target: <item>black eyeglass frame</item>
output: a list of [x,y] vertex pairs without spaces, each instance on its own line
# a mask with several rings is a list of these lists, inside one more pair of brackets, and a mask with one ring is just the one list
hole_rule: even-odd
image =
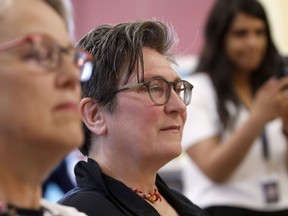
[[[115,91],[114,93],[116,94],[120,92],[135,88],[139,87],[140,86],[144,86],[147,88],[149,95],[150,98],[155,105],[160,106],[165,104],[169,101],[171,94],[171,87],[173,87],[173,90],[178,94],[177,92],[184,91],[186,90],[184,89],[180,89],[180,91],[176,89],[178,83],[182,82],[185,87],[188,88],[189,92],[188,99],[185,95],[184,100],[179,96],[185,105],[187,106],[190,104],[192,95],[192,90],[194,87],[192,84],[185,80],[178,80],[174,82],[170,82],[162,78],[154,78],[147,82],[141,82],[130,86],[126,86]],[[153,99],[153,96],[151,95],[150,88],[150,83],[156,80],[163,81],[167,84],[167,86],[170,88],[167,88],[167,92],[165,92],[165,100],[163,103],[159,103]],[[185,99],[186,98],[187,98],[186,100]]]

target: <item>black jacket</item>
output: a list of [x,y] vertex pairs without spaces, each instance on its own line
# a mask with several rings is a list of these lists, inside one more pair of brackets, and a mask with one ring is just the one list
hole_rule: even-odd
[[[159,214],[152,206],[121,182],[114,179],[102,173],[97,163],[89,157],[88,162],[82,161],[78,162],[75,167],[75,171],[77,183],[77,187],[66,194],[62,199],[58,201],[61,204],[75,207],[80,211],[85,213],[90,216],[143,216],[159,216]],[[160,193],[175,210],[182,216],[207,216],[207,214],[180,193],[176,191],[169,189],[163,180],[157,174],[156,185]]]

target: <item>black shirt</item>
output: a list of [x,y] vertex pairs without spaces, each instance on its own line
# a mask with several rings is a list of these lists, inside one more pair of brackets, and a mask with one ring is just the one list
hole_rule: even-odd
[[0,216],[43,216],[44,214],[44,212],[42,208],[38,210],[27,209],[14,207],[15,206],[8,205],[6,209],[0,210]]
[[[159,212],[142,198],[121,182],[101,172],[100,168],[96,161],[89,158],[88,162],[82,161],[78,162],[75,168],[75,172],[77,184],[77,187],[66,194],[59,202],[64,205],[72,206],[85,213],[89,216],[133,216],[159,216]],[[180,216],[207,216],[207,214],[197,206],[193,204],[190,200],[180,193],[169,188],[158,174],[156,180],[156,185],[160,193],[166,200],[177,212]]]

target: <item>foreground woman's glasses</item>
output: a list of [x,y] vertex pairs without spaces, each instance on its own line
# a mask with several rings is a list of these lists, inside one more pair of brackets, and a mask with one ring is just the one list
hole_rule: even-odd
[[47,70],[44,71],[51,71],[58,68],[62,62],[62,58],[63,54],[70,55],[72,56],[74,65],[79,69],[80,75],[80,81],[88,81],[92,73],[92,57],[89,53],[84,50],[70,46],[66,47],[62,47],[52,38],[47,35],[43,34],[32,34],[24,37],[19,38],[0,44],[0,52],[1,52],[26,45],[27,49],[26,54],[25,52],[24,58],[32,59]]

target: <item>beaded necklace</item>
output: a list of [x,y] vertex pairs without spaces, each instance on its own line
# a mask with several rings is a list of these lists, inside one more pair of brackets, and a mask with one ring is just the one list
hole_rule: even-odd
[[144,199],[152,203],[152,204],[159,200],[161,203],[161,196],[158,192],[157,188],[155,188],[153,193],[144,193],[141,191],[135,188],[132,188],[133,193],[134,192]]

